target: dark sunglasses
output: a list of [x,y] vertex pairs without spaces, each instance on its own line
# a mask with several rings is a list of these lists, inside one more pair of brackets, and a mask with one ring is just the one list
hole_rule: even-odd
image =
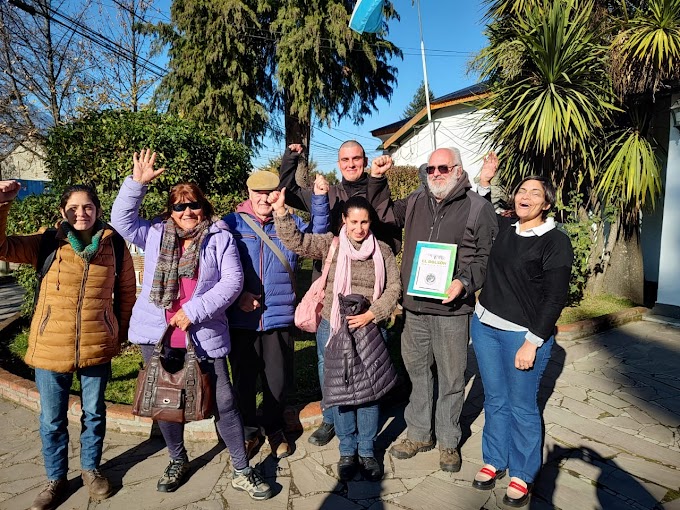
[[179,203],[173,204],[171,207],[174,212],[183,212],[188,206],[192,210],[199,210],[203,208],[200,202],[192,201],[194,202]]
[[426,173],[429,175],[433,174],[436,168],[438,170],[440,174],[444,175],[447,174],[455,168],[461,165],[446,166],[448,165],[439,165],[437,166],[427,166],[426,169]]

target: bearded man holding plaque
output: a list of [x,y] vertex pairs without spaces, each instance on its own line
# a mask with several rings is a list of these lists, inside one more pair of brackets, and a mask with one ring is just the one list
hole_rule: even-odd
[[[401,274],[404,291],[403,304],[405,315],[401,346],[402,356],[413,387],[405,414],[407,437],[390,449],[390,454],[396,459],[408,459],[420,452],[431,450],[438,443],[440,450],[440,469],[455,473],[462,467],[458,446],[461,436],[459,419],[463,404],[469,333],[469,320],[475,304],[475,293],[484,283],[489,252],[499,228],[492,204],[474,192],[462,165],[460,153],[457,149],[443,148],[433,152],[426,167],[427,186],[416,191],[405,199],[394,202],[390,212],[397,226],[404,228],[405,236]],[[438,379],[437,402],[433,402],[435,365]]]

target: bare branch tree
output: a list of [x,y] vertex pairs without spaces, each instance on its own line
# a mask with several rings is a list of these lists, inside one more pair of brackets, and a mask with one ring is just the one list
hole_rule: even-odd
[[91,48],[88,41],[79,37],[68,20],[82,18],[88,5],[84,3],[75,6],[73,1],[33,0],[30,4],[17,0],[0,3],[0,95],[0,154],[6,153],[20,143],[28,150],[33,150],[34,144],[29,142],[41,138],[48,128],[70,120],[76,114],[78,105],[91,93],[93,84],[92,73]]

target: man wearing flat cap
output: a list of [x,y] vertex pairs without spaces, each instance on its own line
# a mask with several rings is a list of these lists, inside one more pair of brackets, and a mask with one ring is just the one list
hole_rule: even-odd
[[[239,298],[227,311],[232,345],[229,355],[236,394],[246,430],[246,445],[249,455],[260,442],[259,430],[261,425],[267,436],[274,456],[282,459],[293,451],[283,433],[283,414],[286,384],[292,368],[293,346],[289,331],[294,321],[295,297],[295,275],[298,259],[297,255],[284,247],[277,236],[272,216],[273,209],[267,199],[270,192],[279,187],[279,176],[268,171],[256,171],[246,180],[249,198],[237,206],[236,211],[224,217],[237,244],[244,275],[244,288]],[[301,218],[294,216],[299,229],[306,232],[325,233],[329,227],[327,187],[319,180],[311,200],[313,222],[308,225]],[[256,415],[256,380],[259,375],[263,392],[263,412],[259,424]]]

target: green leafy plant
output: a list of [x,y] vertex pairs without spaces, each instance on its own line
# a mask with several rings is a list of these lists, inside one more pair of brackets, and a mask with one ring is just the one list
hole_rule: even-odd
[[563,205],[560,209],[566,217],[562,227],[570,238],[574,255],[574,259],[571,270],[570,285],[567,306],[577,305],[582,300],[584,292],[590,273],[590,258],[594,243],[595,226],[601,222],[601,218],[586,214],[583,207],[584,203],[584,196],[580,193],[573,191],[569,195],[569,200],[567,204]]

